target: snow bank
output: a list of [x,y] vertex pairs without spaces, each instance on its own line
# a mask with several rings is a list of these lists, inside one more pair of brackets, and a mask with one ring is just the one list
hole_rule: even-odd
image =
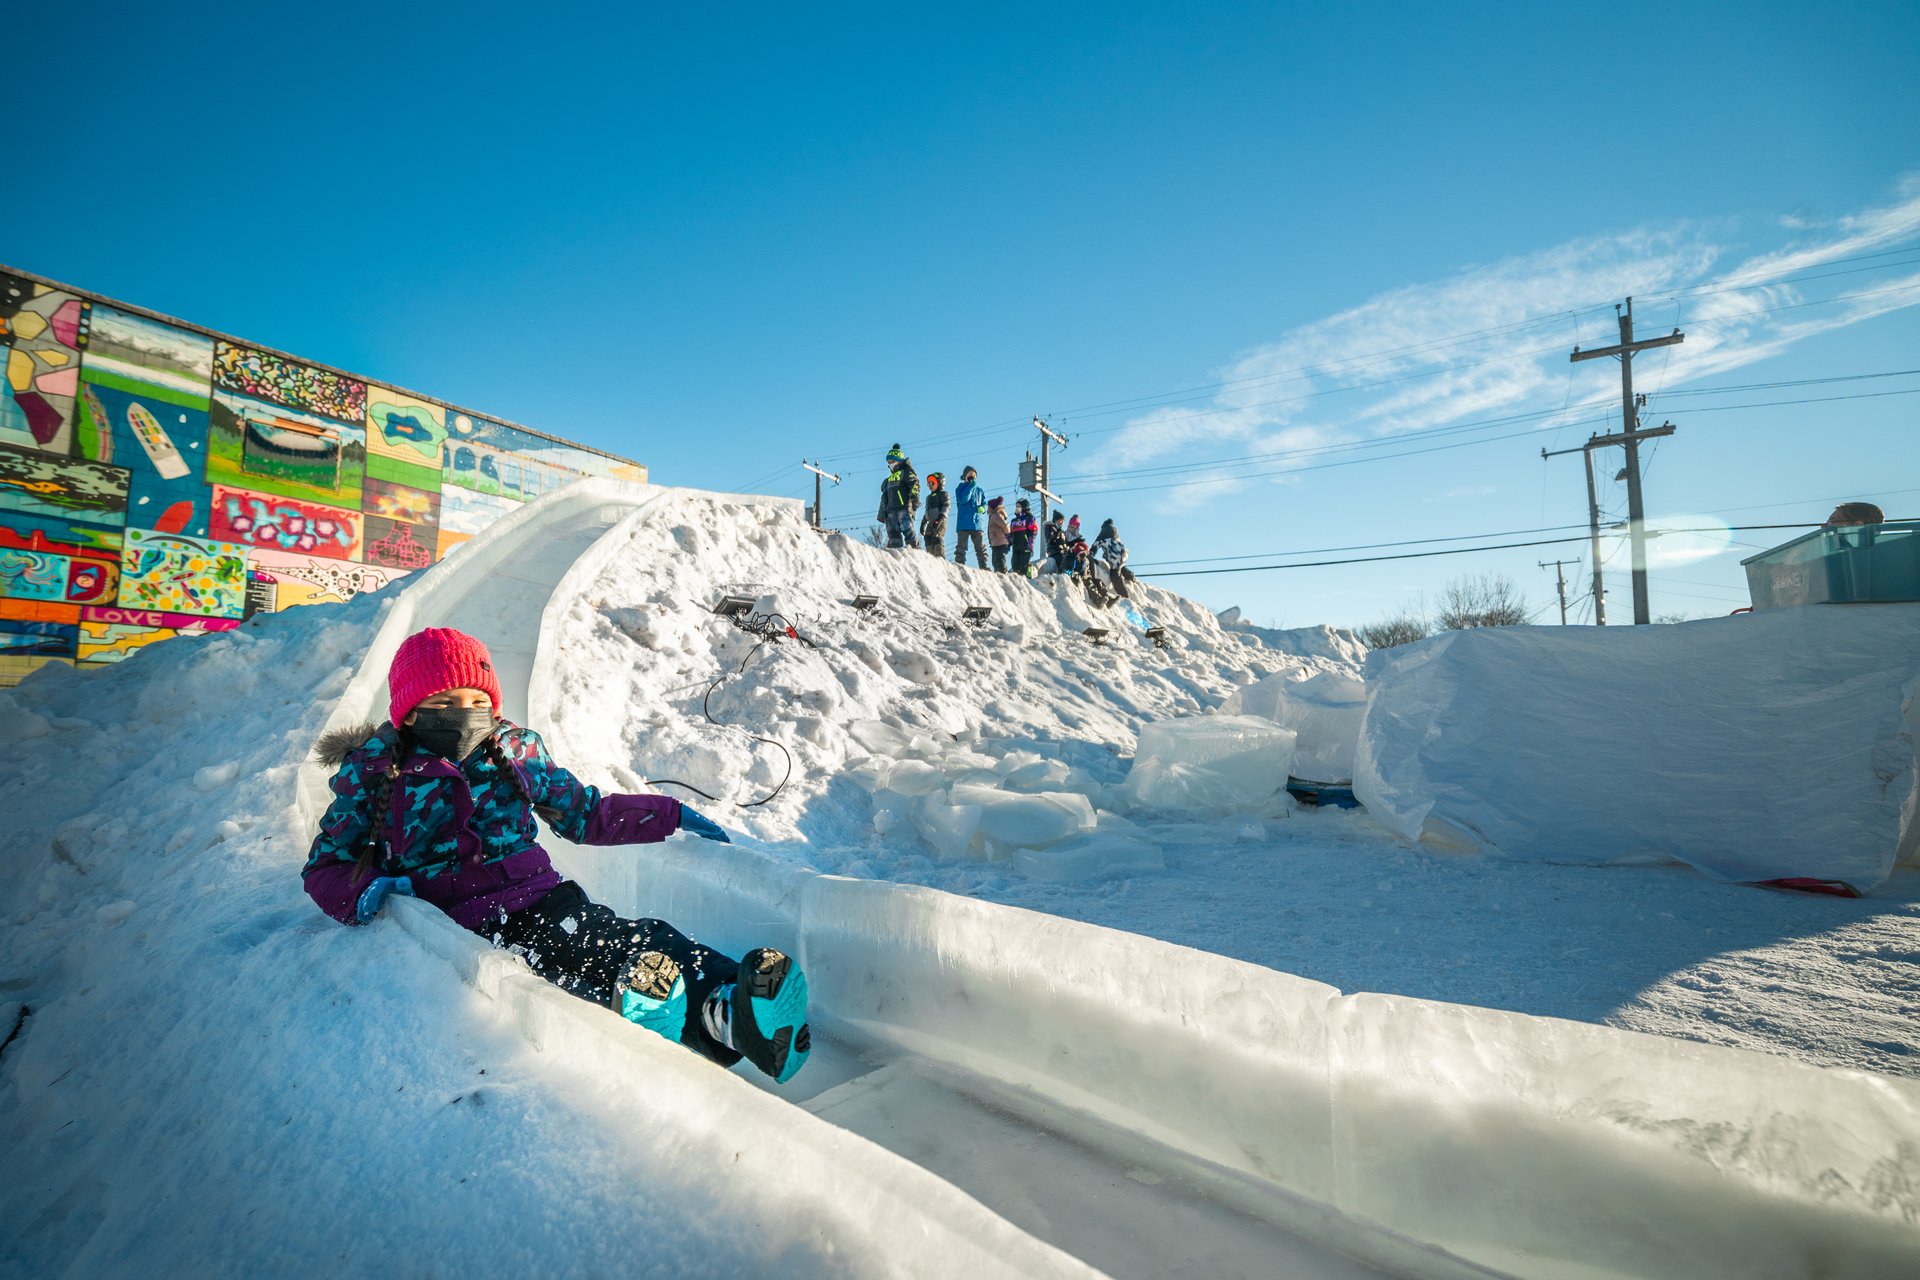
[[1366,671],[1368,698],[1354,791],[1371,813],[1402,836],[1525,859],[1598,864],[1673,859],[1729,881],[1820,876],[1867,889],[1884,882],[1902,849],[1911,854],[1915,841],[1915,738],[1905,719],[1920,688],[1920,605],[1809,606],[1669,626],[1589,628],[1500,628],[1451,633],[1371,656]]
[[1285,675],[1271,677],[1236,691],[1219,708],[1222,715],[1252,715],[1270,720],[1298,734],[1292,770],[1296,777],[1325,782],[1350,782],[1366,705],[1366,687],[1361,680],[1342,672],[1329,670],[1300,681]]
[[1369,651],[1353,631],[1326,625],[1281,629],[1259,627],[1243,620],[1239,607],[1235,606],[1217,614],[1219,625],[1228,631],[1257,639],[1264,647],[1279,653],[1324,664],[1320,669],[1343,669],[1356,674],[1364,664]]

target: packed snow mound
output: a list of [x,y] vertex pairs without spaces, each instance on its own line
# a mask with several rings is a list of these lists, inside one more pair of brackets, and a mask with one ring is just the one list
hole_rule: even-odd
[[1119,792],[1131,808],[1198,814],[1285,814],[1294,803],[1285,790],[1293,759],[1296,733],[1257,717],[1216,715],[1157,722],[1142,729],[1133,768]]
[[1344,669],[1356,674],[1364,664],[1369,650],[1352,630],[1324,625],[1285,629],[1264,628],[1245,621],[1238,605],[1218,613],[1217,621],[1223,629],[1256,639],[1269,650],[1312,661],[1322,669]]
[[[764,839],[840,841],[851,824],[889,843],[915,843],[938,858],[992,860],[1040,880],[1158,868],[1158,851],[1135,838],[1115,811],[1115,790],[1143,725],[1209,711],[1240,687],[1283,673],[1311,675],[1303,661],[1245,644],[1194,602],[1141,583],[1129,608],[1096,608],[1071,584],[1046,573],[1033,580],[964,568],[916,550],[888,550],[809,528],[797,511],[683,491],[667,494],[598,546],[565,615],[550,620],[556,645],[579,658],[555,678],[555,728],[584,761],[604,762],[616,789],[656,785]],[[750,634],[709,610],[728,594],[754,597],[759,613],[780,615],[773,639]],[[1143,624],[1167,629],[1167,649],[1144,640]],[[992,609],[984,624],[965,623],[962,611],[978,604]],[[855,595],[879,596],[876,609],[853,610]],[[1082,635],[1091,625],[1110,630],[1102,645]],[[710,792],[712,800],[668,784],[670,779]]]
[[1677,860],[1720,878],[1744,882],[1799,876],[1839,880],[1863,890],[1879,885],[1916,842],[1915,700],[1920,694],[1920,604],[1798,607],[1668,626],[1621,628],[1496,628],[1450,633],[1370,656],[1366,671],[1368,702],[1355,773],[1355,792],[1371,813],[1406,838],[1544,861],[1602,864]]
[[1222,704],[1219,714],[1260,716],[1298,734],[1292,773],[1300,778],[1324,782],[1350,782],[1366,704],[1365,682],[1340,671],[1326,671],[1300,682],[1287,675],[1274,676],[1239,689]]

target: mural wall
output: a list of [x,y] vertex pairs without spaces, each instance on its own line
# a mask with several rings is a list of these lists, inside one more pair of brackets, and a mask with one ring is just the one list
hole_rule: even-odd
[[159,639],[231,628],[253,613],[348,599],[425,568],[517,506],[586,475],[645,481],[645,467],[212,334],[154,318],[96,296],[0,271],[0,597],[0,688],[51,662],[90,667],[119,661]]

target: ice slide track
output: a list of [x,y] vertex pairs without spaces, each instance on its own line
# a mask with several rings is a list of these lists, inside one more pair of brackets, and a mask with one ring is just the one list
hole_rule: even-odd
[[[1869,1186],[1888,1171],[1869,1159],[1915,1133],[1920,1093],[1904,1083],[1589,1026],[1357,994],[1151,940],[920,888],[823,876],[746,845],[587,850],[552,842],[557,863],[617,910],[660,915],[725,948],[770,941],[800,955],[814,983],[816,1050],[805,1074],[776,1093],[710,1066],[546,985],[429,909],[402,901],[395,915],[415,939],[450,962],[543,1049],[630,1069],[646,1083],[644,1124],[679,1143],[709,1143],[731,1159],[741,1130],[757,1134],[738,1167],[817,1200],[817,1227],[840,1262],[893,1274],[1432,1276],[1631,1275],[1920,1274],[1914,1223],[1846,1201],[1815,1207],[1784,1183]],[[508,714],[550,729],[556,659],[542,651],[562,615],[669,490],[590,480],[513,513],[398,597],[330,723],[378,718],[392,648],[420,625],[456,625],[484,636],[495,652]],[[1748,1150],[1819,1125],[1844,1131],[1815,1161],[1755,1159]],[[1720,1124],[1706,1093],[1763,1088],[1799,1102]],[[1688,1085],[1666,1106],[1647,1097],[1665,1073],[1717,1073],[1713,1086]],[[303,816],[315,818],[326,797],[323,771],[302,773]],[[878,1258],[866,1224],[905,1221],[915,1232],[890,1231]],[[1514,1077],[1557,1053],[1562,1069],[1541,1080]]]

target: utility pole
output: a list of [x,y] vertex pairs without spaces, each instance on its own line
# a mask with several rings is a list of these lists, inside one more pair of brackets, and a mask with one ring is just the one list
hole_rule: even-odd
[[817,531],[822,527],[822,478],[829,480],[836,486],[840,484],[840,475],[824,471],[814,464],[803,459],[801,464],[803,468],[815,474],[815,501],[811,510],[811,523]]
[[1605,593],[1600,544],[1600,518],[1592,465],[1591,446],[1590,442],[1577,448],[1552,452],[1542,449],[1542,459],[1577,451],[1583,454],[1590,520],[1590,557],[1592,569],[1592,595],[1596,625],[1606,626]]
[[1569,358],[1573,362],[1610,356],[1620,357],[1622,381],[1623,429],[1617,442],[1625,444],[1629,513],[1635,624],[1645,625],[1651,621],[1647,582],[1644,515],[1638,448],[1638,441],[1654,434],[1671,434],[1670,430],[1655,433],[1638,431],[1638,405],[1632,389],[1631,358],[1636,352],[1651,348],[1679,344],[1685,336],[1677,328],[1668,336],[1640,341],[1633,339],[1631,300],[1629,296],[1619,317],[1620,341],[1618,345],[1587,351],[1576,347]]
[[1043,530],[1049,518],[1048,501],[1058,503],[1059,499],[1050,491],[1050,444],[1057,443],[1064,449],[1067,444],[1065,437],[1054,432],[1045,421],[1035,415],[1032,423],[1041,435],[1041,452],[1039,466],[1037,491],[1041,499],[1040,524]]
[[[1574,452],[1583,453],[1589,504],[1590,543],[1593,583],[1592,589],[1596,625],[1605,625],[1605,596],[1600,545],[1600,517],[1593,472],[1592,453],[1595,449],[1673,435],[1677,429],[1670,421],[1658,428],[1604,436],[1594,435],[1578,448],[1553,451],[1541,450],[1542,459]],[[1645,603],[1643,586],[1641,597],[1636,603],[1636,614]]]
[[1557,586],[1561,626],[1567,625],[1567,607],[1566,584],[1561,566],[1566,562],[1559,560],[1551,562],[1537,562],[1538,567],[1544,568],[1550,563],[1556,568]]

